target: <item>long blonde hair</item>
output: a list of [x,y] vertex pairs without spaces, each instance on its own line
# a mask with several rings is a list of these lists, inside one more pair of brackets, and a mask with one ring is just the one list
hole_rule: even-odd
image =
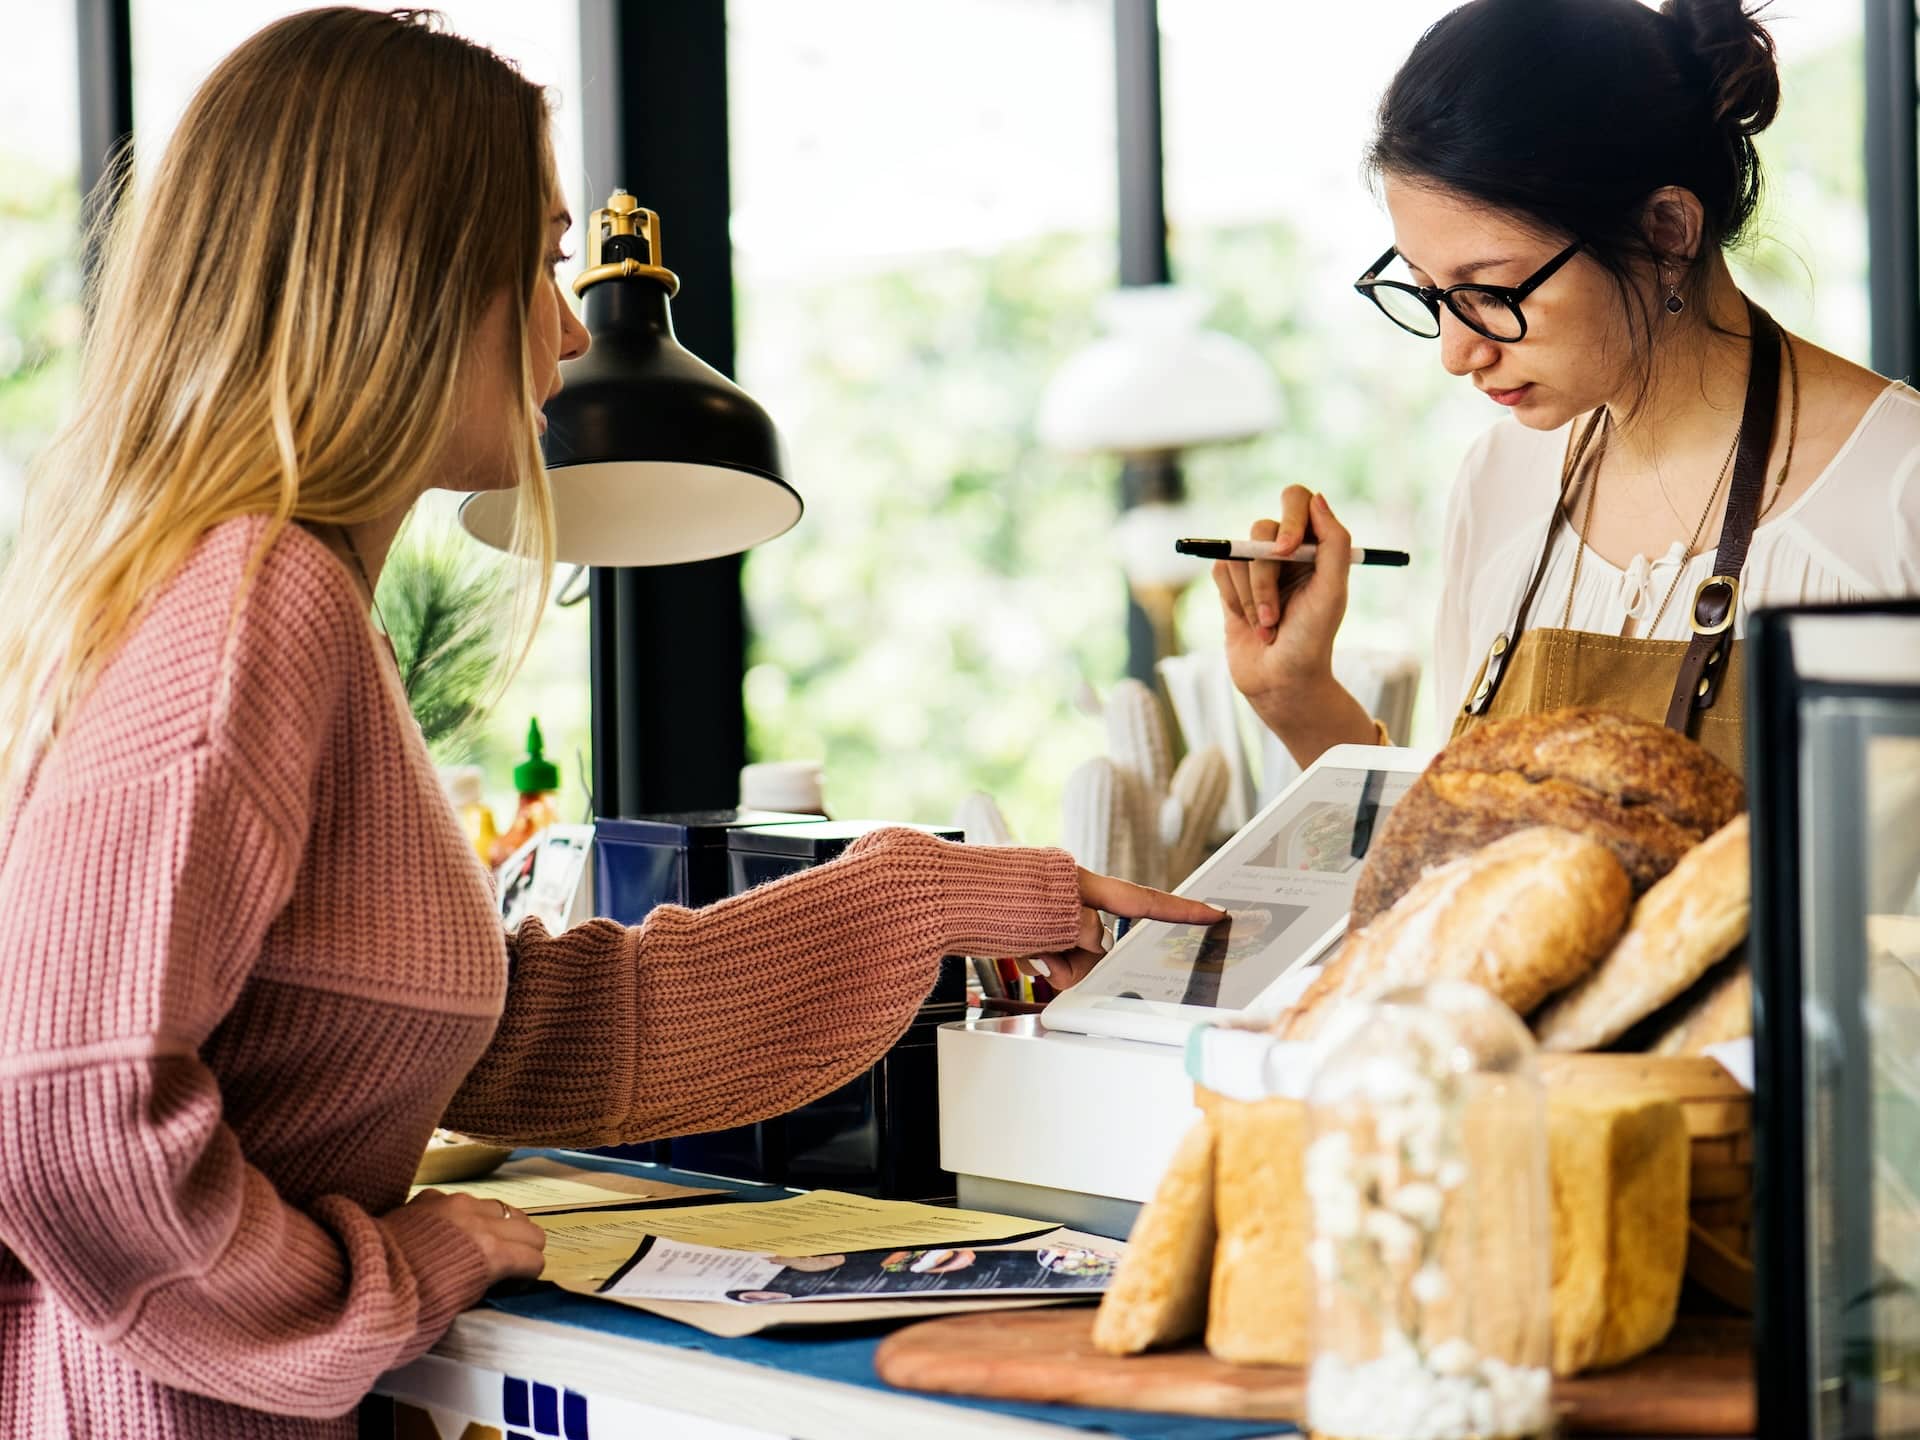
[[546,597],[554,540],[551,500],[536,441],[526,319],[545,262],[553,177],[545,94],[492,51],[440,30],[431,13],[330,8],[298,14],[261,30],[222,62],[193,97],[145,195],[125,188],[105,240],[75,414],[33,465],[18,543],[0,588],[0,794],[12,792],[158,591],[209,529],[235,516],[270,516],[248,579],[287,523],[355,524],[389,512],[425,487],[461,419],[460,372],[487,304],[504,289],[511,294],[510,346],[519,354],[520,392],[511,465],[519,484],[514,549],[534,575],[516,590],[521,656]]

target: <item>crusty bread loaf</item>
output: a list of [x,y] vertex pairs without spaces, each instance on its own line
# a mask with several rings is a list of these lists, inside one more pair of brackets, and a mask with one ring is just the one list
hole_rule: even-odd
[[1157,1188],[1152,1202],[1142,1211],[1129,1238],[1127,1250],[1096,1315],[1092,1338],[1096,1348],[1111,1355],[1131,1355],[1198,1336],[1207,1321],[1209,1268],[1215,1248],[1214,1200],[1216,1164],[1214,1126],[1203,1116],[1183,1138]]
[[1212,1108],[1217,1132],[1215,1202],[1218,1242],[1212,1261],[1212,1298],[1206,1328],[1206,1346],[1217,1359],[1241,1364],[1306,1365],[1314,1301],[1313,1278],[1307,1257],[1312,1226],[1303,1168],[1309,1120],[1304,1102],[1279,1097],[1250,1102],[1223,1101]]
[[1752,976],[1744,953],[1736,953],[1709,972],[1696,987],[1696,993],[1678,1008],[1672,1020],[1651,1043],[1650,1053],[1665,1056],[1700,1056],[1708,1047],[1749,1036],[1752,1032]]
[[1474,983],[1525,1016],[1550,995],[1582,978],[1611,946],[1626,920],[1631,898],[1628,879],[1607,847],[1568,830],[1537,827],[1514,833],[1428,873],[1389,910],[1348,942],[1280,1023],[1279,1034],[1293,1040],[1311,1039],[1338,1004],[1404,986],[1448,978]]
[[1619,1364],[1660,1344],[1673,1324],[1686,1261],[1688,1234],[1689,1137],[1682,1107],[1672,1099],[1553,1088],[1548,1103],[1549,1172],[1553,1218],[1553,1370],[1562,1376]]
[[1604,711],[1575,709],[1492,720],[1469,731],[1445,747],[1387,817],[1356,882],[1351,927],[1362,929],[1410,888],[1423,872],[1519,829],[1545,824],[1576,831],[1609,846],[1639,894],[1673,867],[1682,855],[1745,808],[1741,779],[1698,744],[1658,724]]
[[1690,851],[1640,899],[1619,942],[1592,973],[1547,1005],[1532,1023],[1542,1047],[1558,1051],[1590,1050],[1609,1044],[1639,1021],[1682,994],[1747,935],[1750,907],[1748,821],[1742,814]]

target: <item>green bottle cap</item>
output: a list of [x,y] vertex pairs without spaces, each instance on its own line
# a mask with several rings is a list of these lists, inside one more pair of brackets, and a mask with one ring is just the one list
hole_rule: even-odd
[[558,791],[560,781],[557,767],[543,757],[544,741],[537,719],[532,719],[526,741],[528,757],[513,770],[513,778],[516,793],[531,794]]

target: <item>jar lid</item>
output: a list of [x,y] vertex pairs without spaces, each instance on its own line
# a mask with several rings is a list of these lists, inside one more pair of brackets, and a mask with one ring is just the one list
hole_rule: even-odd
[[742,768],[740,775],[740,808],[793,813],[824,814],[822,777],[823,763],[816,760],[754,762]]

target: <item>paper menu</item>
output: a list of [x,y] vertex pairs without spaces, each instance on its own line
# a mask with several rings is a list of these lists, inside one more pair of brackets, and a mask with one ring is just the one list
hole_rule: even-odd
[[723,1193],[717,1190],[687,1187],[640,1177],[573,1166],[544,1157],[535,1156],[511,1162],[482,1179],[412,1187],[412,1195],[430,1189],[500,1201],[532,1215],[567,1210],[623,1205]]
[[548,1232],[547,1259],[541,1278],[572,1288],[597,1285],[619,1270],[648,1235],[717,1248],[793,1256],[813,1256],[885,1247],[1005,1240],[1049,1228],[1032,1220],[975,1211],[876,1199],[823,1189],[786,1200],[711,1204],[608,1215],[557,1215],[533,1217]]
[[957,1245],[929,1248],[882,1248],[812,1257],[784,1256],[700,1246],[654,1237],[599,1294],[617,1300],[710,1302],[732,1305],[781,1305],[926,1298],[1096,1297],[1107,1288],[1123,1247],[1104,1241],[1069,1240],[1065,1230],[1056,1230],[1044,1245],[1031,1242],[1002,1247]]
[[[661,1316],[717,1336],[735,1338],[772,1329],[857,1324],[896,1319],[924,1319],[965,1312],[1020,1309],[1090,1300],[1094,1296],[1064,1292],[1042,1295],[872,1297],[852,1300],[827,1300],[804,1304],[744,1304],[727,1301],[646,1299],[607,1293],[596,1285],[561,1283],[562,1288]],[[1125,1243],[1057,1228],[1007,1244],[1007,1249],[1073,1245],[1123,1255]]]

